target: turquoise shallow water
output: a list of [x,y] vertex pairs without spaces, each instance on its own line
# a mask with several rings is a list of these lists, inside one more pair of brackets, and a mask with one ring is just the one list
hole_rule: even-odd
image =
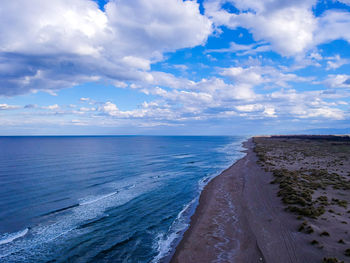
[[209,180],[243,156],[241,144],[245,138],[239,137],[216,137],[108,136],[106,137],[0,137],[0,262],[166,262],[169,258],[189,222],[189,218],[196,206],[200,191]]

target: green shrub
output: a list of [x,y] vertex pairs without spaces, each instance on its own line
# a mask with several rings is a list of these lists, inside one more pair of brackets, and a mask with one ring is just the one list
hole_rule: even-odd
[[318,245],[320,243],[316,240],[312,240],[310,243],[313,245]]
[[330,236],[330,235],[327,231],[323,231],[320,235],[321,236]]
[[344,263],[344,261],[340,261],[336,258],[324,258],[323,261],[323,263]]
[[349,258],[350,256],[350,248],[349,248],[345,250],[344,255],[348,256]]

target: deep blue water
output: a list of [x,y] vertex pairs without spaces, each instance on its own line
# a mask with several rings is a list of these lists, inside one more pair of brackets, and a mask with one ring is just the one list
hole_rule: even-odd
[[197,203],[200,191],[209,180],[242,156],[241,147],[242,137],[173,137],[115,136],[113,137],[0,137],[0,262],[160,262],[167,261],[187,225]]

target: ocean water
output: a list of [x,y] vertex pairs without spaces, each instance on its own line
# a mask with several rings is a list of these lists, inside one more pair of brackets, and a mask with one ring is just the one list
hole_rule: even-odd
[[197,204],[200,192],[208,181],[243,156],[241,145],[245,138],[241,137],[205,137],[108,136],[104,137],[0,137],[0,262],[164,262],[168,261],[186,228]]

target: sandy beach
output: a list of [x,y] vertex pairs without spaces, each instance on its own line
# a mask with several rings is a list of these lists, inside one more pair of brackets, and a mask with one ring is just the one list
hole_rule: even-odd
[[[343,223],[336,235],[332,237],[332,242],[338,238],[343,240],[345,245],[334,245],[326,246],[328,241],[320,234],[322,229],[335,224],[331,220],[327,223],[328,217],[324,216],[325,219],[310,219],[306,221],[304,217],[286,210],[286,205],[277,194],[281,187],[275,183],[270,183],[275,179],[270,167],[278,168],[279,163],[269,164],[264,164],[254,151],[254,139],[249,139],[244,145],[247,155],[211,181],[202,192],[197,209],[191,220],[191,224],[177,248],[171,262],[185,263],[190,262],[274,262],[278,263],[317,262],[349,262],[343,252],[350,242],[348,233],[342,234],[347,223]],[[315,230],[312,236],[300,230],[301,225],[306,224],[303,222],[311,222]],[[317,236],[319,240],[319,245],[310,244]],[[350,218],[345,210],[343,218]],[[322,221],[318,229],[317,221]]]

